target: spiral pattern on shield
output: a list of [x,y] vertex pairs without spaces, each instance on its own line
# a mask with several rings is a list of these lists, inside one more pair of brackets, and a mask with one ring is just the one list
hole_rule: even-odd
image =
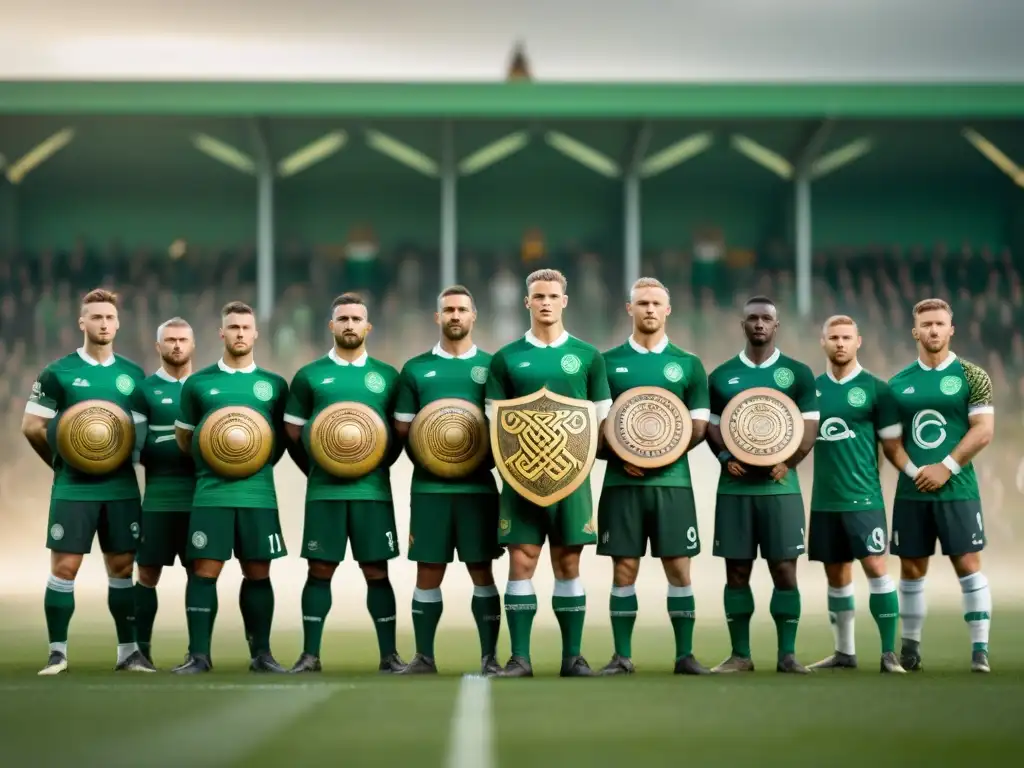
[[356,464],[369,458],[377,447],[377,427],[370,415],[356,410],[338,410],[326,414],[315,422],[311,441],[317,445],[327,459],[342,464]]
[[758,396],[749,399],[740,404],[732,415],[729,426],[731,436],[738,446],[754,455],[768,455],[778,453],[792,441],[794,436],[794,422],[789,410],[783,402],[766,396]]
[[256,460],[264,450],[263,441],[263,431],[265,427],[246,413],[234,412],[219,419],[213,424],[208,437],[208,449],[212,457],[226,465],[243,464]]
[[480,423],[466,410],[455,407],[447,407],[430,414],[418,428],[416,436],[416,452],[420,455],[428,455],[443,463],[460,464],[469,461],[481,450],[481,434]]
[[621,407],[615,425],[620,444],[632,453],[647,458],[655,458],[672,452],[679,444],[684,432],[684,425],[674,404],[666,398],[643,394],[632,398]]
[[68,447],[73,454],[81,461],[90,463],[107,461],[125,452],[126,445],[133,441],[128,435],[124,424],[111,409],[99,406],[92,406],[74,415],[66,426]]

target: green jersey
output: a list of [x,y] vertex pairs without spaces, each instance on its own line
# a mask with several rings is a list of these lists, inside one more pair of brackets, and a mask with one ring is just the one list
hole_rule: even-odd
[[[281,376],[252,364],[245,368],[233,369],[220,360],[215,364],[204,368],[188,377],[181,389],[180,414],[174,426],[193,432],[192,453],[196,469],[196,486],[192,507],[256,508],[277,509],[277,500],[274,479],[274,467],[284,451],[286,437],[283,431],[284,406],[288,395],[288,384]],[[248,407],[260,413],[272,427],[275,436],[272,457],[258,472],[246,478],[232,479],[217,475],[203,460],[199,447],[198,435],[207,417],[215,411],[226,406]]]
[[897,438],[903,433],[899,411],[888,384],[858,366],[841,380],[836,380],[830,371],[818,377],[816,382],[820,419],[814,454],[814,467],[811,509],[817,512],[841,512],[867,510],[885,510],[880,481],[877,440]]
[[[444,398],[456,398],[468,401],[483,409],[485,405],[485,388],[492,356],[474,346],[464,354],[454,357],[437,344],[431,351],[410,359],[403,367],[399,381],[394,418],[401,422],[412,422],[419,410],[430,403]],[[417,464],[414,469],[411,488],[412,493],[452,493],[497,494],[496,483],[485,462],[478,471],[464,478],[449,480],[438,478]]]
[[[25,409],[27,413],[50,420],[48,434],[51,447],[55,445],[54,431],[61,412],[80,402],[97,399],[114,403],[132,415],[136,428],[136,445],[140,444],[145,432],[145,416],[132,410],[132,394],[145,377],[143,370],[134,362],[115,354],[101,364],[80,348],[76,352],[61,358],[45,367],[33,385],[32,393]],[[66,464],[54,449],[52,467],[54,471],[52,498],[58,500],[109,501],[140,498],[137,476],[130,460],[109,474],[99,476],[83,473]]]
[[[707,377],[703,364],[698,357],[670,343],[666,337],[656,346],[649,350],[636,343],[631,335],[627,342],[604,353],[604,359],[613,400],[629,389],[644,386],[655,386],[669,391],[679,397],[688,408],[692,420],[707,422],[710,416]],[[609,451],[607,469],[604,481],[604,487],[629,485],[673,487],[692,487],[687,454],[664,468],[644,470],[644,477],[635,478],[625,472],[623,461]]]
[[[398,386],[398,372],[394,367],[364,354],[350,363],[340,358],[333,348],[327,355],[302,367],[295,375],[284,416],[286,422],[303,427],[303,440],[308,449],[310,424],[325,407],[340,402],[357,402],[373,408],[390,429]],[[338,478],[325,471],[311,459],[307,485],[306,501],[328,500],[391,501],[390,465],[386,460],[376,470],[354,480]]]
[[[969,428],[969,415],[994,413],[993,394],[990,377],[981,367],[959,358],[953,352],[935,368],[927,368],[920,359],[893,376],[889,383],[898,406],[903,428],[904,446],[912,462],[919,467],[941,462],[965,436]],[[969,463],[936,492],[926,493],[918,491],[912,479],[901,472],[898,482],[896,497],[902,499],[947,501],[980,500],[979,489],[973,464]]]
[[[794,401],[805,420],[819,420],[814,374],[807,365],[785,355],[777,350],[760,365],[753,363],[743,352],[720,365],[709,375],[710,424],[720,424],[722,413],[731,399],[742,392],[756,387],[768,387],[784,393]],[[723,468],[719,480],[717,493],[727,495],[778,495],[799,494],[801,490],[797,471],[790,471],[781,482],[774,482],[766,471],[750,471],[743,477],[733,477]]]
[[175,437],[175,424],[180,412],[181,393],[186,377],[178,381],[161,368],[138,384],[132,395],[132,410],[147,417],[147,431],[140,459],[145,471],[145,489],[143,500],[143,511],[187,511],[191,508],[196,485],[194,460],[180,450]]

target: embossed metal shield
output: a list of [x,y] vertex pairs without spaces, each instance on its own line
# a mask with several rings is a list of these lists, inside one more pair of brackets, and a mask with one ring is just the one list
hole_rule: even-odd
[[378,467],[386,455],[388,444],[388,428],[377,412],[367,405],[358,402],[342,401],[330,405],[323,409],[312,422],[309,434],[309,449],[311,457],[323,470],[336,477],[347,479],[356,479],[369,473]]
[[721,431],[724,444],[731,454],[742,463],[760,467],[769,467],[789,459],[798,449],[804,433],[804,423],[799,407],[786,395],[769,387],[759,387],[744,391],[732,398],[726,406],[721,417]]
[[58,452],[64,461],[76,470],[93,475],[105,475],[117,469],[130,460],[135,442],[135,429],[131,415],[115,403],[98,399],[84,401],[71,406],[62,412],[56,427],[56,443]]
[[688,410],[678,396],[660,387],[644,386],[629,389],[617,397],[604,424],[604,432],[607,444],[622,460],[641,468],[657,468],[672,464],[685,453],[692,435],[692,421]]
[[410,425],[409,448],[416,460],[432,474],[442,478],[453,479],[465,477],[477,470],[486,457],[489,450],[489,443],[485,416],[479,407],[468,401],[455,398],[446,398],[432,402],[421,409]]
[[253,475],[265,466],[272,454],[274,439],[273,430],[265,417],[255,409],[242,406],[226,406],[216,410],[206,418],[199,431],[199,451],[204,461],[216,475],[231,479],[242,479]]
[[540,506],[549,506],[568,496],[585,482],[596,459],[599,426],[593,402],[565,397],[542,389],[530,395],[508,400],[492,401],[493,412],[490,424],[491,448],[496,465],[502,477],[520,496]]

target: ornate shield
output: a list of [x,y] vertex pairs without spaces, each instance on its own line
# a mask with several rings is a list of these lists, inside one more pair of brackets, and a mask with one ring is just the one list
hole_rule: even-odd
[[488,453],[489,445],[485,416],[479,407],[468,401],[455,398],[445,398],[433,402],[422,408],[411,423],[409,437],[409,448],[419,464],[438,477],[448,479],[462,478],[471,474],[478,469]]
[[112,472],[130,460],[135,442],[135,430],[132,416],[116,404],[108,401],[95,399],[81,402],[71,406],[61,413],[56,428],[56,442],[58,453],[65,462],[76,470],[93,475],[103,475]]
[[744,391],[732,398],[726,406],[721,416],[721,431],[724,444],[731,454],[742,463],[759,467],[769,467],[788,460],[798,449],[804,433],[804,423],[799,407],[786,395],[769,387],[759,387]]
[[585,482],[596,458],[599,425],[593,402],[560,396],[543,388],[531,395],[508,400],[492,401],[493,413],[490,423],[491,448],[496,465],[502,477],[520,496],[540,506],[549,506],[568,496]]
[[604,424],[604,432],[607,444],[622,460],[641,468],[657,468],[672,464],[685,453],[692,435],[692,421],[687,408],[676,395],[660,387],[644,386],[629,389],[617,397]]
[[312,422],[309,433],[309,449],[311,457],[323,470],[334,476],[345,479],[355,479],[370,473],[378,467],[386,455],[388,444],[388,429],[383,420],[375,410],[360,402],[342,401],[330,405],[323,409]]
[[199,451],[204,461],[216,475],[230,479],[241,479],[254,475],[267,464],[273,452],[274,436],[272,428],[264,416],[255,409],[242,406],[225,406],[214,411],[206,418],[199,430]]

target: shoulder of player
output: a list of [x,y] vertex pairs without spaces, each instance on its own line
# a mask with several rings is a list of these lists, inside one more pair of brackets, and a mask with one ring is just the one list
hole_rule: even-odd
[[893,382],[904,379],[916,373],[922,371],[919,364],[915,359],[915,361],[907,365],[891,377],[888,382],[891,386]]
[[811,378],[816,378],[811,368],[808,364],[784,354],[781,354],[776,364],[778,366],[791,368],[795,373],[799,371],[806,374]]
[[398,378],[400,372],[394,366],[382,360],[372,357],[368,357],[367,363],[367,367],[370,368],[387,377]]
[[494,354],[483,350],[477,347],[477,352],[473,359],[474,364],[479,365],[487,366],[493,358]]
[[971,361],[958,356],[957,359],[964,373],[965,377],[969,380],[990,378],[988,372],[981,366]]
[[125,369],[138,381],[142,381],[147,377],[143,368],[131,359],[115,353],[115,360],[117,365]]
[[255,372],[268,379],[269,379],[278,384],[287,387],[288,383],[285,377],[278,373],[258,366]]
[[632,351],[627,341],[614,347],[608,349],[600,354],[607,359],[620,357],[625,355],[629,352]]
[[709,379],[716,379],[728,375],[736,375],[735,372],[744,367],[736,354],[714,368],[709,374]]
[[193,372],[186,380],[183,386],[187,386],[192,383],[206,377],[222,373],[216,363],[214,363]]
[[520,337],[499,348],[496,352],[492,354],[492,360],[498,358],[503,358],[509,355],[535,348],[527,342],[524,337]]
[[432,350],[427,351],[414,356],[405,361],[402,367],[402,371],[414,369],[418,365],[430,363],[435,357]]
[[703,362],[698,355],[679,346],[670,342],[666,347],[663,353],[664,355],[678,359],[681,362],[685,361],[692,363],[694,362],[699,363],[703,366]]
[[58,358],[46,365],[42,370],[43,373],[54,373],[64,370],[71,370],[89,365],[82,358],[77,351]]

